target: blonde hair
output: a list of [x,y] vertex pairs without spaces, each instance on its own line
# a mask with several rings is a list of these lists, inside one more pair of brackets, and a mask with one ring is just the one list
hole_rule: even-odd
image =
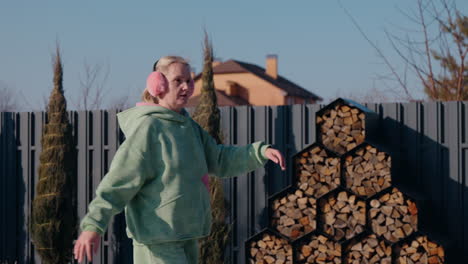
[[[190,67],[190,66],[189,62],[185,59],[179,56],[164,56],[157,61],[153,67],[153,71],[158,71],[164,74],[165,76],[168,72],[168,69],[171,64],[176,63],[180,63]],[[142,101],[150,103],[158,103],[158,99],[157,97],[153,97],[145,87],[141,97]]]

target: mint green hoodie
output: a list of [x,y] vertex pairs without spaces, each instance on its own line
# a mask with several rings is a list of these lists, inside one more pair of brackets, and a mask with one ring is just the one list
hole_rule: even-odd
[[217,145],[213,138],[188,116],[185,110],[180,114],[160,106],[139,106],[127,110],[118,114],[118,121],[126,139],[116,152],[109,171],[98,186],[95,199],[89,204],[89,211],[80,224],[82,230],[93,231],[103,234],[111,217],[125,209],[128,236],[138,243],[146,244],[199,238],[210,234],[211,215],[209,191],[201,180],[207,173],[219,177],[231,177],[246,173],[264,165],[267,160],[264,154],[269,145],[259,142],[240,147]]

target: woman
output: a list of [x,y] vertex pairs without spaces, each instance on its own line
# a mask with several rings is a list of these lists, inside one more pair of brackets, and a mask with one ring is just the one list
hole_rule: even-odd
[[108,173],[97,187],[95,199],[89,204],[89,211],[82,221],[80,227],[82,231],[75,245],[74,254],[79,263],[83,261],[85,255],[92,261],[92,246],[95,254],[101,236],[105,231],[110,218],[125,208],[128,236],[133,239],[134,251],[134,263],[197,263],[197,239],[209,235],[211,223],[210,198],[206,180],[209,173],[219,177],[229,177],[246,173],[264,165],[269,158],[285,169],[284,160],[280,152],[261,142],[239,147],[219,145],[200,127],[189,116],[183,108],[194,91],[189,65],[182,57],[168,56],[162,58],[157,62],[156,71],[149,75],[143,97],[144,101],[118,115],[119,124],[126,138],[115,155]]

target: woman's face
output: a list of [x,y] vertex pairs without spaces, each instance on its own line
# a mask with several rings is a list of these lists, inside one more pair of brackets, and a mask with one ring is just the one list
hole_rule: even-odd
[[168,70],[165,76],[168,82],[168,90],[166,93],[159,95],[159,104],[162,106],[174,111],[179,112],[187,103],[189,98],[193,92],[193,87],[190,87],[189,83],[191,82],[191,76],[189,67],[187,65],[180,63],[172,63],[168,68]]

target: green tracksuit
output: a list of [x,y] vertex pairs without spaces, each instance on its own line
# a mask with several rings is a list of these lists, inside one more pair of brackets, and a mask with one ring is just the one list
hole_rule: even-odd
[[[264,153],[268,146],[261,142],[239,147],[219,145],[183,110],[181,114],[159,106],[138,106],[118,114],[119,125],[127,138],[119,148],[113,160],[109,171],[98,186],[95,199],[90,203],[88,213],[81,222],[81,229],[103,234],[111,217],[125,208],[128,236],[134,240],[134,252],[139,253],[144,245],[154,249],[166,243],[194,240],[209,235],[211,223],[211,214],[208,187],[201,181],[208,174],[220,177],[231,177],[246,173],[264,165],[267,160]],[[145,263],[145,261],[139,261],[135,263]]]

